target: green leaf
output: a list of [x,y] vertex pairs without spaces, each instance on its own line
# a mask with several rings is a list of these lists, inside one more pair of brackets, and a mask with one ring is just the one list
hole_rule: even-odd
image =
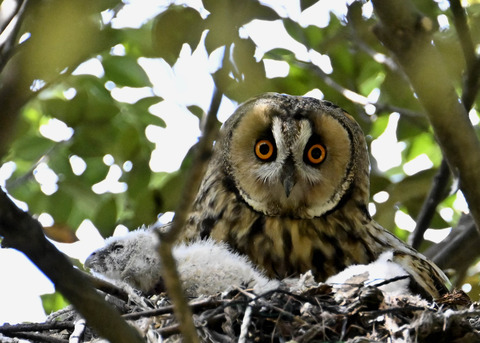
[[105,72],[105,77],[114,82],[117,86],[139,87],[151,86],[149,78],[144,70],[137,62],[136,58],[129,56],[114,56],[108,55],[103,58],[102,62]]
[[137,155],[141,148],[140,146],[141,142],[139,136],[139,132],[135,126],[126,122],[122,122],[122,127],[118,134],[117,139],[117,143],[114,147],[115,156],[118,156],[122,161],[131,160]]
[[50,314],[64,308],[69,305],[69,302],[65,299],[61,293],[57,292],[50,294],[45,294],[40,296],[42,301],[43,307],[46,313]]
[[201,120],[205,115],[205,113],[202,108],[198,107],[200,106],[192,105],[187,107],[190,112],[194,115]]
[[104,180],[110,168],[103,162],[103,154],[98,154],[97,156],[87,157],[89,156],[78,155],[83,158],[87,165],[86,169],[82,175],[82,177],[87,183],[90,186]]
[[19,158],[30,161],[37,161],[51,149],[56,143],[42,136],[34,136],[30,135],[20,139],[16,140],[12,147],[12,150],[16,158]]
[[311,25],[304,28],[304,32],[307,44],[306,43],[307,46],[318,50],[318,52],[322,50],[317,48],[318,47],[323,43],[325,42],[325,30],[317,26]]
[[145,159],[139,158],[132,160],[132,167],[131,171],[123,174],[123,179],[128,185],[127,193],[130,197],[134,199],[138,197],[148,188],[152,174],[152,173],[147,160]]
[[377,118],[373,123],[373,124],[369,133],[372,137],[373,139],[377,139],[380,135],[382,135],[387,127],[389,120],[389,115],[382,115]]
[[301,43],[304,44],[306,43],[306,38],[303,27],[297,22],[289,18],[284,18],[283,20],[284,26],[287,32],[292,38]]
[[149,108],[153,105],[158,103],[163,100],[161,97],[154,96],[148,97],[140,99],[135,103],[131,105],[128,105],[128,112],[135,115],[135,121],[142,122],[143,126],[150,125],[154,125],[165,128],[166,124],[164,120],[156,115],[154,115],[149,112]]
[[173,65],[177,59],[183,44],[188,43],[194,49],[198,44],[202,33],[204,29],[204,25],[203,20],[198,12],[192,8],[180,6],[170,6],[167,10],[156,17],[153,29],[153,45],[159,57],[163,57],[168,64]]
[[149,224],[155,222],[158,214],[160,211],[160,200],[158,197],[158,190],[144,189],[143,192],[138,193],[138,195],[135,200],[130,202],[128,205],[129,206],[128,211],[123,212],[122,221],[123,224],[130,228],[135,228],[145,224]]
[[133,105],[136,107],[140,108],[145,111],[149,111],[148,110],[149,107],[158,103],[162,101],[164,99],[163,98],[156,96],[150,96],[152,97],[147,97],[140,99],[136,102]]
[[407,140],[407,139],[415,137],[420,134],[424,132],[423,128],[420,127],[411,121],[402,116],[400,116],[398,123],[396,132],[398,140],[401,141]]
[[126,28],[120,30],[116,30],[116,34],[119,36],[119,40],[125,49],[126,55],[134,57],[145,57],[152,58],[157,56],[153,47],[152,29],[154,20],[151,20],[145,24],[138,29]]
[[268,58],[276,60],[282,60],[293,61],[295,58],[294,52],[290,50],[282,48],[276,48],[266,52],[265,57]]
[[320,0],[300,0],[300,3],[301,11],[303,11],[308,8],[312,6],[318,2]]
[[112,196],[107,196],[108,198],[102,203],[97,207],[97,211],[93,221],[94,224],[103,236],[106,237],[111,236],[115,227],[117,220],[117,207],[115,198]]
[[68,222],[69,217],[74,207],[74,200],[71,194],[65,193],[61,187],[60,189],[49,197],[48,202],[48,207],[45,211],[51,214],[55,221],[59,223],[64,223]]

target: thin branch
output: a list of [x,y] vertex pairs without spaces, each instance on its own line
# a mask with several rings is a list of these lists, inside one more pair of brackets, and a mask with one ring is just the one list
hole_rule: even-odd
[[217,134],[218,128],[216,116],[221,102],[222,94],[218,89],[215,89],[210,108],[207,117],[202,137],[197,145],[196,150],[192,164],[193,168],[190,168],[179,204],[176,209],[175,214],[170,230],[164,233],[159,233],[160,237],[159,252],[163,267],[163,278],[169,295],[174,305],[175,314],[180,324],[180,328],[185,342],[198,342],[199,340],[193,321],[191,309],[188,305],[184,295],[175,261],[171,249],[183,228],[204,175],[212,152],[213,141]]
[[318,67],[312,64],[299,61],[294,61],[297,65],[305,69],[309,69],[319,76],[326,84],[346,98],[354,103],[362,106],[373,105],[377,112],[385,111],[386,112],[397,112],[423,130],[427,130],[429,127],[427,122],[422,114],[411,110],[387,104],[371,102],[368,98],[337,83],[336,81]]
[[[144,317],[150,317],[157,316],[165,314],[173,313],[174,306],[164,306],[159,308],[126,314],[122,316],[124,319],[131,320],[135,320]],[[189,303],[189,306],[192,310],[214,308],[227,301],[218,300],[211,298],[196,300]]]
[[480,189],[478,185],[478,170],[480,170],[480,144],[473,127],[469,120],[465,109],[460,102],[448,74],[441,71],[445,69],[442,57],[432,43],[432,31],[433,25],[430,19],[423,16],[417,11],[410,0],[372,0],[379,22],[375,28],[376,35],[394,54],[407,75],[414,90],[420,102],[425,109],[433,128],[438,142],[453,172],[459,176],[460,186],[466,198],[478,229],[480,222]]
[[462,96],[462,102],[466,108],[471,109],[474,103],[479,90],[480,84],[480,56],[474,62],[471,68],[465,78],[463,89],[464,89]]
[[[16,332],[13,337],[18,338],[22,338],[27,339],[34,342],[41,343],[69,343],[69,341],[65,339],[57,338],[53,336],[44,334],[33,333],[29,332]],[[7,337],[10,334],[6,334]]]
[[39,323],[35,323],[17,324],[13,325],[7,324],[0,326],[0,333],[3,334],[21,332],[36,331],[59,330],[69,329],[73,329],[75,323],[71,322],[65,322],[55,321],[53,322]]
[[450,178],[450,170],[445,159],[443,159],[439,168],[434,178],[429,192],[416,219],[416,225],[414,231],[409,236],[409,244],[417,250],[423,241],[423,236],[429,225],[436,211],[436,209],[439,203],[444,200],[448,193],[447,185]]
[[351,28],[350,32],[350,36],[354,44],[362,51],[371,57],[375,61],[380,64],[387,66],[390,70],[404,77],[405,81],[407,79],[402,70],[392,58],[370,47],[365,41],[362,36],[359,32],[362,32],[363,27],[365,26],[365,22],[362,14],[361,13],[363,4],[359,2],[355,1],[346,7],[348,8],[347,15],[347,23]]
[[89,279],[90,283],[91,281],[92,286],[101,291],[114,296],[121,300],[125,302],[129,300],[129,295],[124,290],[117,286],[111,283],[84,272],[82,272],[85,278]]
[[425,255],[431,259],[442,269],[452,269],[459,270],[464,266],[468,266],[480,256],[480,250],[477,248],[480,244],[480,236],[476,229],[473,219],[469,216],[464,216],[461,219],[457,227],[454,228],[448,238],[438,244],[431,247],[425,251]]
[[8,61],[15,52],[14,46],[21,26],[22,20],[27,4],[28,0],[18,1],[15,11],[11,15],[9,19],[4,23],[0,23],[2,26],[0,34],[0,72],[3,70]]
[[172,222],[170,230],[161,234],[161,239],[162,243],[174,243],[182,231],[189,213],[191,212],[193,202],[198,192],[199,187],[205,173],[208,162],[212,153],[213,142],[218,133],[217,114],[222,97],[222,93],[215,89],[203,131],[202,136],[197,144],[195,154],[192,163],[193,168],[190,168],[188,175],[186,177],[186,182],[178,205],[175,212],[175,216]]
[[452,11],[454,24],[458,35],[467,67],[467,71],[471,69],[475,60],[475,50],[473,42],[471,36],[469,27],[467,23],[467,19],[465,11],[460,2],[460,0],[449,0],[451,11]]
[[[468,25],[467,24],[465,13],[458,0],[450,0],[451,9],[454,15],[455,24],[459,38],[462,44],[463,51],[467,66],[465,81],[463,87],[462,98],[462,102],[467,113],[471,108],[478,92],[480,73],[480,58],[476,59]],[[438,205],[446,196],[446,189],[450,174],[450,171],[446,161],[444,157],[441,165],[434,178],[431,189],[426,199],[418,216],[415,229],[409,237],[410,244],[417,250],[423,240],[423,235],[432,219]]]
[[43,234],[41,225],[27,213],[19,209],[4,192],[0,190],[0,236],[4,237],[2,245],[14,248],[24,253],[55,285],[56,289],[64,295],[84,317],[99,334],[113,342],[143,342],[137,331],[127,324],[113,307],[105,302],[101,295],[97,293],[88,280],[77,270],[73,267],[69,260],[50,243]]

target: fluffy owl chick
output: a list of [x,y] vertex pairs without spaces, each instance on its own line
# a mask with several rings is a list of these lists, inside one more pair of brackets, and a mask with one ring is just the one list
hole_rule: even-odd
[[[257,290],[265,290],[276,285],[276,281],[271,281],[256,270],[247,258],[231,251],[224,243],[220,243],[210,240],[200,240],[186,244],[181,244],[174,247],[172,253],[177,262],[177,266],[183,286],[187,296],[211,295],[242,286],[253,287]],[[90,255],[85,262],[85,266],[93,271],[110,280],[124,282],[146,294],[153,294],[161,290],[162,284],[162,270],[161,261],[156,251],[158,240],[157,235],[153,230],[139,229],[121,237],[112,237],[107,239],[104,247],[97,250]]]
[[[359,264],[351,265],[341,272],[328,278],[325,283],[333,284],[334,288],[342,287],[343,284],[354,283],[358,283],[358,281],[352,281],[361,279],[365,286],[376,286],[384,292],[393,295],[405,295],[410,294],[408,272],[398,264],[393,261],[393,253],[390,251],[386,251],[379,256],[378,259],[368,264]],[[384,283],[390,280],[391,282]],[[408,278],[401,278],[405,276]]]

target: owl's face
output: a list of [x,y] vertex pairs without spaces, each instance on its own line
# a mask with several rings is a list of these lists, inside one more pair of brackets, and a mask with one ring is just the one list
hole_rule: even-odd
[[[361,179],[368,196],[368,161],[363,134],[357,123],[341,109],[330,103],[309,98],[275,94],[266,94],[241,105],[225,124],[222,137],[217,147],[222,150],[227,174],[232,178],[240,196],[255,210],[269,216],[287,216],[297,218],[311,218],[320,216],[333,209],[348,196],[353,185]],[[361,178],[357,177],[360,169],[362,174]]]

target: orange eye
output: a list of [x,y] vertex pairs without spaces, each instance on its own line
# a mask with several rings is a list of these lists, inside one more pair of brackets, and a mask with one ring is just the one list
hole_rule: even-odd
[[266,161],[270,160],[275,157],[274,156],[274,147],[271,141],[264,139],[257,141],[255,145],[255,155],[261,160]]
[[309,163],[314,164],[318,164],[322,162],[325,158],[326,156],[326,150],[324,146],[320,144],[316,143],[318,144],[313,144],[308,150],[306,156],[307,159]]

